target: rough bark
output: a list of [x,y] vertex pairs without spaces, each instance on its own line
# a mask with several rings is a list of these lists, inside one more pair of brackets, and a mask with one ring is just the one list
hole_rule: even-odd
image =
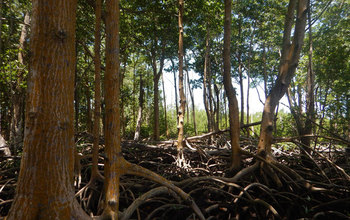
[[179,32],[179,52],[178,57],[179,55],[179,87],[180,105],[180,109],[178,115],[178,138],[177,151],[178,155],[177,159],[178,165],[179,167],[183,167],[185,164],[183,152],[183,147],[184,125],[184,121],[185,109],[186,99],[184,94],[183,81],[183,59],[184,55],[183,48],[183,20],[184,4],[184,0],[180,0],[178,1],[179,7],[179,14],[178,18]]
[[73,182],[74,148],[74,136],[73,127],[74,107],[73,103],[74,83],[75,53],[75,15],[77,2],[72,0],[53,1],[33,0],[33,6],[31,32],[31,62],[30,79],[28,85],[28,94],[26,104],[26,113],[24,149],[17,186],[17,193],[7,218],[8,220],[17,219],[89,219],[80,207],[74,197]]
[[95,13],[95,30],[94,51],[95,57],[94,55],[95,77],[95,97],[94,110],[93,139],[93,147],[92,154],[93,152],[92,162],[92,166],[91,181],[94,181],[99,175],[98,167],[99,147],[100,131],[101,109],[101,84],[100,80],[101,76],[101,61],[100,57],[101,37],[101,19],[102,5],[101,0],[96,0]]
[[230,47],[231,25],[231,4],[232,6],[231,0],[225,0],[225,9],[224,32],[224,48],[223,52],[224,60],[224,85],[226,93],[229,103],[229,115],[230,133],[232,153],[231,160],[231,169],[239,169],[241,160],[240,155],[240,147],[239,143],[240,127],[239,118],[238,103],[234,89],[232,85],[231,78]]
[[118,213],[119,203],[119,194],[120,172],[117,172],[120,167],[122,158],[121,151],[121,136],[120,131],[121,127],[120,118],[120,70],[119,57],[120,53],[119,46],[119,18],[120,14],[119,7],[119,0],[106,0],[106,67],[104,84],[105,86],[105,121],[106,125],[105,130],[105,150],[106,156],[104,172],[105,178],[105,207],[103,215],[109,216],[113,216]]
[[[275,108],[280,100],[286,92],[294,75],[299,59],[304,37],[306,21],[307,0],[290,0],[287,14],[285,22],[283,41],[282,50],[282,54],[280,62],[279,76],[275,84],[267,98],[264,107],[258,149],[259,152],[265,151],[267,155],[271,155],[271,149],[273,126]],[[294,23],[294,13],[296,5],[298,5],[297,12],[297,16],[292,44],[290,44],[290,37],[293,21]]]

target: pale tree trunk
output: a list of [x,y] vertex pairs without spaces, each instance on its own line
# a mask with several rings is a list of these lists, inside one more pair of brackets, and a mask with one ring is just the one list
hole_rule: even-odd
[[179,5],[179,14],[178,18],[179,30],[179,82],[180,107],[180,109],[178,115],[178,137],[177,152],[178,154],[177,159],[177,163],[179,167],[184,167],[186,164],[183,153],[183,147],[184,125],[184,121],[185,109],[186,99],[184,94],[183,81],[183,59],[184,55],[183,48],[183,18],[184,4],[184,0],[180,0],[178,1]]
[[241,35],[242,29],[241,25],[242,21],[240,17],[241,16],[239,12],[239,16],[238,33],[238,38],[239,42],[238,49],[238,72],[239,76],[240,92],[241,103],[240,116],[240,123],[243,124],[244,124],[244,89],[243,80],[242,61],[242,57],[241,59],[242,54],[241,47],[242,47],[241,42]]
[[74,80],[75,58],[75,15],[77,2],[72,0],[53,1],[49,2],[42,0],[34,0],[31,30],[31,66],[26,107],[24,149],[20,172],[17,185],[17,193],[7,218],[9,220],[16,219],[85,219],[89,218],[83,211],[74,197],[73,182],[74,150],[74,130],[73,126],[74,108]]
[[[311,1],[309,0],[308,20],[309,30],[309,45],[308,60],[307,81],[306,105],[306,118],[304,130],[304,135],[310,135],[312,134],[313,126],[312,122],[314,121],[314,103],[315,97],[314,99],[315,79],[315,75],[313,69],[312,62],[313,46],[311,13]],[[310,153],[311,152],[310,145],[310,137],[303,137],[301,140],[302,145],[305,146],[305,150]]]
[[[287,14],[285,22],[283,41],[282,52],[280,63],[279,75],[277,80],[266,100],[263,113],[258,148],[258,152],[264,155],[270,155],[271,153],[272,134],[273,130],[274,112],[276,107],[280,100],[286,92],[295,73],[296,67],[297,67],[304,38],[306,20],[307,0],[290,0]],[[297,16],[292,44],[290,44],[290,38],[292,26],[294,22],[294,13],[296,5],[298,5],[297,10]]]
[[[17,150],[20,149],[21,144],[23,140],[23,122],[24,104],[25,92],[21,85],[25,80],[24,70],[18,70],[17,82],[16,82],[12,99],[13,109],[13,113],[11,123],[11,130],[10,141],[13,148],[13,153],[16,154]],[[24,19],[24,23],[22,26],[21,33],[19,41],[19,45],[18,60],[21,65],[20,69],[24,67],[27,63],[25,59],[26,40],[28,35],[28,29],[30,21],[30,16],[28,11],[26,11]]]
[[168,122],[167,121],[167,112],[166,97],[165,93],[164,78],[163,73],[162,76],[162,84],[163,92],[164,108],[164,113],[165,123],[166,137],[169,138]]
[[139,141],[141,128],[142,118],[143,104],[144,100],[143,96],[144,98],[143,84],[142,75],[140,72],[140,77],[139,94],[139,101],[138,114],[136,124],[135,134],[134,137],[134,141]]
[[203,98],[205,110],[207,115],[207,119],[208,125],[207,124],[208,129],[208,133],[209,132],[213,131],[210,129],[212,128],[211,123],[211,118],[210,114],[209,103],[207,93],[208,87],[207,89],[208,82],[207,84],[209,69],[209,51],[210,49],[209,44],[210,34],[209,36],[210,30],[209,32],[209,28],[207,25],[206,42],[205,58],[204,67],[203,86]]
[[224,48],[223,52],[224,62],[224,85],[226,93],[229,103],[229,115],[230,133],[232,153],[231,158],[231,169],[239,169],[241,161],[240,152],[239,138],[240,132],[239,113],[238,108],[238,103],[234,89],[232,85],[231,78],[230,48],[231,24],[231,4],[232,6],[231,0],[225,0],[225,9],[224,32]]
[[216,113],[216,120],[214,128],[215,131],[219,131],[220,113],[220,100],[219,95],[220,97],[220,91],[217,85],[215,84],[214,83],[214,88],[216,99],[215,111]]
[[[247,74],[247,78],[248,84],[247,89],[246,106],[247,110],[246,111],[246,123],[249,124],[250,122],[250,111],[249,113],[250,108],[249,104],[250,86],[250,72],[251,58],[253,49],[252,44],[253,46],[253,36],[255,28],[254,29],[250,40],[249,49],[248,57]],[[247,135],[249,138],[250,134],[250,130],[251,129],[247,128]]]
[[[174,78],[174,82],[175,96],[175,102],[176,112],[176,116],[177,116],[179,111],[178,108],[178,95],[177,84],[175,66],[173,59],[170,59],[170,60],[172,64],[173,74]],[[178,122],[178,117],[177,119],[177,124]]]
[[95,0],[95,31],[94,50],[95,56],[94,54],[95,77],[95,97],[94,110],[93,139],[93,149],[92,154],[93,152],[92,163],[92,171],[90,181],[92,182],[99,177],[101,178],[98,169],[99,146],[100,132],[101,108],[101,63],[100,54],[101,36],[100,31],[101,33],[101,19],[102,5],[101,0]]
[[189,90],[191,100],[192,110],[193,123],[195,135],[197,135],[196,119],[195,114],[195,108],[194,97],[193,92],[190,85],[189,73],[190,72],[186,71],[187,75],[187,82]]

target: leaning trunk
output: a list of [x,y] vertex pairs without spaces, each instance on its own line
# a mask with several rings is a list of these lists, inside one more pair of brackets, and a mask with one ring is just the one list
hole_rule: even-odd
[[280,100],[286,92],[289,85],[295,73],[296,67],[297,67],[304,38],[304,34],[305,30],[306,20],[307,0],[298,0],[297,18],[295,26],[293,42],[290,45],[290,38],[291,30],[294,18],[294,12],[297,0],[290,0],[287,14],[285,24],[283,40],[282,55],[281,59],[280,64],[279,76],[275,84],[267,98],[265,103],[264,108],[262,119],[260,135],[258,147],[258,152],[266,152],[262,154],[271,154],[271,149],[273,126],[274,116],[274,112],[276,107]]

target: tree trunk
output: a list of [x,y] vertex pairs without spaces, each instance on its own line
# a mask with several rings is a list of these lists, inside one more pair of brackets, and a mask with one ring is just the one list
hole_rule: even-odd
[[[315,76],[313,70],[312,62],[313,46],[312,32],[311,13],[311,1],[309,0],[308,20],[309,30],[309,45],[308,60],[307,81],[306,107],[306,118],[304,130],[304,134],[305,136],[310,135],[312,134],[314,117],[314,98],[315,80]],[[309,137],[303,137],[301,140],[302,145],[305,146],[305,150],[310,153],[311,149],[310,148],[310,141],[311,141]]]
[[193,92],[190,85],[189,72],[187,71],[186,70],[187,74],[187,82],[189,89],[190,96],[191,100],[192,110],[193,123],[195,135],[197,135],[196,119],[195,114],[195,108],[194,97]]
[[216,120],[215,124],[214,129],[216,132],[219,131],[219,125],[220,119],[219,121],[220,115],[220,100],[219,95],[220,97],[220,91],[217,85],[215,83],[214,85],[214,89],[216,97],[216,105],[215,109],[216,115]]
[[[23,118],[24,108],[25,92],[21,84],[25,81],[24,70],[20,70],[18,72],[17,81],[15,85],[14,92],[12,99],[13,108],[13,112],[11,124],[11,135],[10,140],[12,147],[12,152],[16,155],[17,150],[21,148],[22,143],[23,139]],[[30,16],[28,11],[26,11],[24,19],[24,23],[22,26],[21,33],[19,41],[18,61],[21,65],[20,69],[22,69],[26,65],[25,58],[26,41],[28,34],[28,28],[30,24]]]
[[154,95],[154,119],[153,136],[154,140],[158,141],[160,136],[159,123],[159,88],[158,86],[161,74],[162,74],[164,63],[164,55],[165,45],[163,45],[161,54],[159,71],[157,73],[157,69],[156,56],[154,52],[152,55],[152,63],[153,73],[154,91],[153,89]]
[[75,23],[76,1],[70,0],[55,1],[33,0],[33,7],[31,33],[31,64],[30,79],[28,85],[28,95],[26,105],[26,120],[23,156],[17,186],[17,193],[7,218],[8,220],[17,219],[85,219],[89,218],[83,211],[75,199],[73,187],[74,145],[73,119],[74,115],[74,79],[75,57]]
[[242,54],[241,47],[242,47],[241,42],[241,37],[242,27],[242,22],[240,12],[238,16],[239,16],[238,33],[238,38],[239,42],[238,49],[238,72],[239,76],[240,92],[241,103],[240,108],[241,106],[240,113],[240,123],[243,124],[244,124],[244,89],[243,80],[242,61],[242,57],[241,59]]
[[98,167],[99,147],[100,131],[101,109],[101,84],[100,80],[101,76],[101,61],[100,57],[101,37],[101,19],[102,5],[101,0],[95,0],[95,31],[94,49],[95,83],[95,96],[94,111],[93,140],[93,149],[92,166],[91,181],[94,181],[99,175]]
[[205,58],[204,67],[203,86],[203,98],[205,110],[207,115],[207,119],[208,125],[207,124],[208,130],[208,132],[211,132],[212,125],[211,124],[211,117],[210,113],[209,104],[207,93],[207,89],[208,82],[207,84],[209,69],[209,51],[210,49],[209,44],[209,40],[210,36],[209,33],[210,33],[208,25],[207,24],[206,42]]
[[180,109],[178,115],[178,138],[177,151],[178,155],[177,158],[177,162],[179,167],[184,167],[185,163],[183,152],[183,147],[184,125],[184,121],[185,109],[186,99],[184,94],[183,81],[183,59],[184,55],[183,48],[183,18],[184,4],[184,0],[180,0],[178,1],[179,5],[179,14],[178,18],[179,30],[179,82],[180,107]]
[[143,99],[144,94],[143,87],[142,73],[140,73],[140,77],[139,94],[139,101],[138,114],[136,124],[135,134],[134,137],[134,141],[139,141],[141,128],[142,118],[142,114],[144,98]]
[[[264,107],[258,148],[258,152],[264,152],[269,155],[271,154],[271,149],[273,126],[275,108],[280,100],[286,92],[295,73],[296,67],[297,67],[304,38],[306,20],[307,0],[298,0],[298,4],[297,4],[297,0],[290,0],[287,14],[285,24],[283,40],[282,53],[280,64],[279,76],[275,84],[267,98]],[[294,36],[292,44],[290,46],[290,37],[292,26],[294,19],[295,6],[298,5],[296,23],[295,25]]]
[[223,77],[226,94],[228,98],[229,104],[229,116],[230,132],[232,153],[231,160],[231,169],[239,169],[241,160],[240,155],[240,147],[239,143],[240,127],[239,118],[238,103],[234,89],[232,85],[231,78],[230,48],[231,24],[231,4],[232,6],[231,0],[225,0],[225,9],[224,32],[224,48],[223,52],[224,62],[224,75]]
[[114,213],[118,213],[119,203],[119,186],[121,173],[117,172],[120,167],[122,161],[121,146],[121,136],[120,131],[121,127],[120,118],[120,70],[119,57],[120,53],[119,46],[119,17],[120,13],[119,8],[119,0],[106,0],[106,67],[104,83],[105,87],[105,121],[106,125],[105,130],[105,150],[106,156],[104,177],[105,175],[105,207],[103,215],[110,216],[114,216]]
[[[175,102],[176,112],[176,116],[178,116],[178,111],[179,113],[178,106],[178,95],[177,84],[175,66],[173,59],[170,59],[170,60],[172,64],[173,73],[174,79],[175,97]],[[177,119],[177,124],[178,122],[178,117]]]
[[163,92],[164,108],[164,117],[165,123],[166,137],[169,138],[168,122],[167,121],[167,112],[166,97],[165,93],[164,78],[162,73],[162,84]]

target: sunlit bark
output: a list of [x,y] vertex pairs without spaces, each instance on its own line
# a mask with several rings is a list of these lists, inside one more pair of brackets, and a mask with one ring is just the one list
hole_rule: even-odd
[[24,148],[20,172],[17,185],[17,192],[7,219],[88,219],[89,217],[82,211],[74,197],[73,183],[74,147],[73,117],[74,113],[73,101],[75,58],[75,23],[76,1],[72,0],[51,1],[33,0],[31,33],[31,62],[30,79],[28,83],[28,94],[26,104],[26,114]]
[[182,167],[184,166],[185,160],[184,162],[183,150],[184,122],[185,109],[186,99],[184,94],[183,81],[183,58],[184,54],[183,49],[183,18],[184,6],[184,2],[183,0],[179,0],[179,14],[178,18],[179,30],[179,79],[179,85],[180,105],[180,109],[178,115],[178,138],[177,151],[178,155],[177,160],[179,166]]
[[224,85],[226,93],[229,103],[229,115],[230,133],[232,153],[231,160],[231,169],[239,169],[241,160],[240,155],[240,147],[239,143],[240,127],[239,118],[238,103],[234,89],[232,85],[231,78],[230,48],[231,24],[231,4],[232,6],[231,0],[225,0],[225,10],[224,33],[224,49],[223,53],[224,59]]
[[[286,92],[295,73],[296,67],[297,67],[304,38],[306,20],[307,0],[290,0],[287,15],[285,20],[284,35],[283,37],[282,54],[280,62],[279,76],[275,84],[267,98],[264,107],[262,119],[261,129],[258,147],[259,152],[265,151],[266,155],[271,153],[272,134],[273,130],[274,112],[279,101]],[[293,22],[294,24],[294,12],[297,4],[297,16],[292,44],[290,44],[290,38]]]

